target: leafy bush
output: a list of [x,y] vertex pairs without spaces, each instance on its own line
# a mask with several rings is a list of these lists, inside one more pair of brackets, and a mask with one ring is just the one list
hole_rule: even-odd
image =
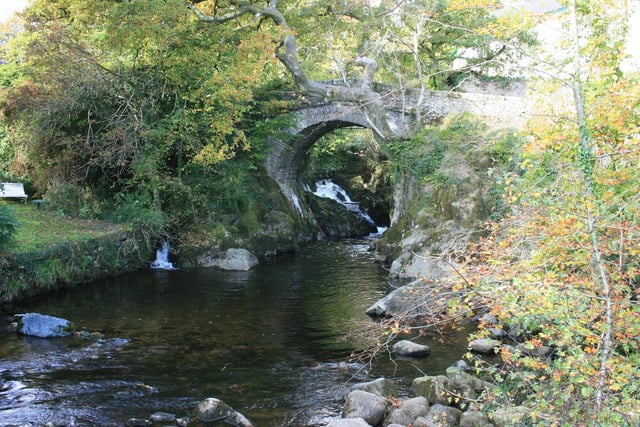
[[127,224],[128,231],[144,242],[148,249],[157,247],[159,242],[165,241],[169,240],[170,232],[170,223],[168,215],[164,212],[157,209],[150,195],[143,193],[135,193],[131,194],[123,193],[119,193],[116,197],[116,208],[113,214],[113,220]]
[[100,217],[102,213],[102,208],[101,204],[88,186],[82,187],[65,183],[53,183],[48,188],[45,195],[49,208],[65,215],[86,219],[95,219]]
[[9,206],[5,204],[0,204],[0,248],[2,248],[8,244],[11,240],[19,224],[15,210]]

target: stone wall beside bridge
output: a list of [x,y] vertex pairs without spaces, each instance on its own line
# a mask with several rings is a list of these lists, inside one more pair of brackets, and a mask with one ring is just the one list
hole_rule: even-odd
[[530,104],[525,96],[499,95],[476,93],[441,91],[428,91],[420,108],[427,121],[432,121],[444,118],[449,114],[467,112],[477,115],[488,125],[493,128],[510,128],[521,129],[530,115]]

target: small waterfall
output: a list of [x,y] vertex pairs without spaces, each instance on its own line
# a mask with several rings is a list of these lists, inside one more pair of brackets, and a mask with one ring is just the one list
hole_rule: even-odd
[[161,248],[156,251],[156,259],[151,262],[151,268],[154,269],[170,270],[174,270],[175,268],[172,263],[168,259],[170,248],[168,242],[163,242]]
[[334,183],[329,179],[324,179],[316,182],[316,190],[312,191],[316,196],[320,197],[333,199],[361,217],[371,224],[375,226],[375,222],[367,213],[362,210],[357,202],[352,201],[346,191],[338,185]]

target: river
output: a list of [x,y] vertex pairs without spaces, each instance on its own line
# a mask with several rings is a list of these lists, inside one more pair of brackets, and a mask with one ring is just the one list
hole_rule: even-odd
[[249,272],[227,272],[211,269],[147,270],[61,291],[13,305],[11,313],[37,312],[70,319],[78,328],[102,333],[102,339],[90,340],[74,337],[48,340],[0,332],[0,425],[45,424],[87,426],[122,426],[130,417],[145,418],[157,411],[171,412],[180,417],[188,416],[200,399],[218,397],[249,418],[258,427],[325,425],[330,417],[339,416],[342,397],[350,384],[383,376],[393,379],[405,393],[414,377],[424,374],[440,374],[466,351],[466,331],[446,336],[446,344],[436,336],[423,336],[419,342],[432,346],[432,356],[419,360],[392,359],[386,352],[368,365],[349,364],[349,355],[372,344],[370,334],[363,333],[370,321],[364,310],[393,288],[386,271],[375,264],[366,240],[317,242],[295,253],[268,260]]

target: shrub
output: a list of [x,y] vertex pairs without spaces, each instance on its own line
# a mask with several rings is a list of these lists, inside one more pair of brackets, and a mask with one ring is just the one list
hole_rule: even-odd
[[5,247],[12,239],[17,228],[19,224],[15,210],[11,207],[5,204],[0,204],[0,248]]
[[127,224],[128,231],[132,233],[138,240],[143,241],[148,249],[157,247],[159,242],[165,241],[169,240],[170,232],[169,216],[164,212],[157,209],[151,196],[145,193],[137,193],[131,194],[119,193],[116,198],[116,207],[114,214],[113,220]]
[[76,185],[64,183],[53,183],[48,188],[45,195],[49,208],[59,212],[62,214],[85,219],[94,219],[99,218],[102,212],[102,208],[100,203],[89,187],[81,187]]

